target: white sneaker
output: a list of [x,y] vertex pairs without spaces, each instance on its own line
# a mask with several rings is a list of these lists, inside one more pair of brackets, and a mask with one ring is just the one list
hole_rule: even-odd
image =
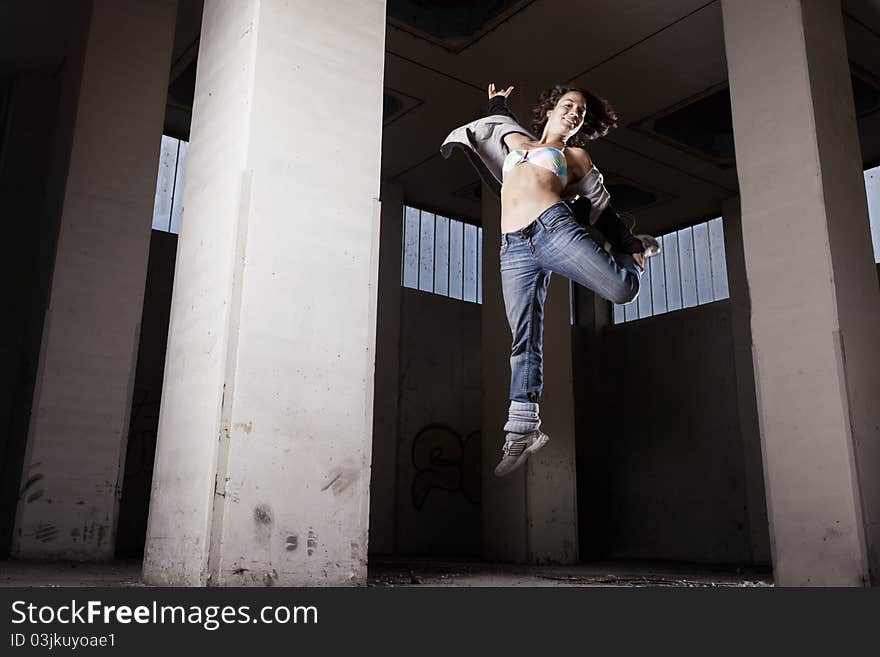
[[526,435],[522,438],[512,441],[506,440],[502,450],[503,454],[502,459],[496,467],[494,471],[495,476],[502,477],[514,471],[524,464],[530,455],[536,452],[549,441],[549,437],[538,429]]
[[650,257],[655,256],[661,252],[661,247],[658,241],[652,236],[644,234],[634,236],[644,244],[644,257]]

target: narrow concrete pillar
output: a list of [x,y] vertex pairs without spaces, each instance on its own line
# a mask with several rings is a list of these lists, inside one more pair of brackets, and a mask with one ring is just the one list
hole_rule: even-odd
[[741,198],[743,243],[751,303],[751,331],[774,572],[777,583],[784,585],[861,585],[880,582],[880,407],[880,355],[875,344],[880,320],[880,293],[876,280],[840,4],[826,0],[779,1],[722,0]]
[[401,309],[401,258],[404,210],[402,189],[393,183],[383,182],[381,186],[381,224],[380,231],[375,378],[371,481],[370,493],[369,550],[371,554],[386,554],[394,552],[397,520],[397,487],[399,391],[400,369],[399,365]]
[[614,426],[614,419],[603,411],[603,392],[608,384],[603,378],[603,333],[606,327],[613,325],[612,304],[580,285],[571,284],[574,323],[571,328],[573,389],[575,402],[574,416],[575,420],[577,465],[576,471],[577,483],[578,557],[584,560],[598,560],[604,558],[608,551],[609,524],[608,481],[610,450],[620,436],[606,428]]
[[551,438],[550,443],[535,456],[527,470],[526,499],[527,508],[529,561],[533,562],[576,563],[578,559],[578,549],[574,390],[573,386],[570,287],[569,280],[555,273],[551,279],[545,309],[544,350],[545,383],[541,406],[542,428]]
[[542,428],[550,437],[550,442],[518,472],[501,479],[495,478],[493,471],[500,458],[504,436],[503,429],[509,402],[509,363],[511,336],[504,309],[499,266],[500,236],[500,201],[484,186],[482,197],[483,241],[483,312],[482,329],[483,361],[483,449],[482,530],[484,554],[488,559],[535,563],[574,563],[578,560],[575,431],[569,289],[568,280],[556,274],[552,277],[545,308],[544,345],[544,392],[540,405]]
[[174,0],[95,0],[90,20],[55,262],[45,319],[12,553],[17,558],[102,560],[113,557],[116,526],[149,247],[157,165],[166,99],[176,8]]
[[483,184],[481,210],[483,229],[482,287],[481,360],[483,395],[482,440],[482,491],[481,495],[483,556],[489,560],[525,563],[529,560],[526,503],[526,477],[519,472],[502,479],[494,477],[493,470],[500,458],[504,435],[502,430],[509,402],[509,383],[510,331],[505,314],[499,265],[500,245],[500,200]]
[[146,582],[178,585],[363,585],[366,576],[379,224],[379,186],[385,2],[281,0],[222,0],[205,4],[181,232],[179,244],[144,569]]
[[739,427],[742,445],[749,539],[752,564],[769,565],[771,561],[768,523],[757,404],[756,400],[754,368],[752,359],[751,306],[743,247],[742,225],[739,198],[735,197],[722,203],[722,215],[730,306]]

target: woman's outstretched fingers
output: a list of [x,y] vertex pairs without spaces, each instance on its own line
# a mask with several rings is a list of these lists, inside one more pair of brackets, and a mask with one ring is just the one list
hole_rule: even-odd
[[490,99],[497,95],[502,95],[508,97],[514,88],[514,86],[509,86],[506,90],[502,91],[497,91],[494,83],[490,83],[488,86],[488,95]]

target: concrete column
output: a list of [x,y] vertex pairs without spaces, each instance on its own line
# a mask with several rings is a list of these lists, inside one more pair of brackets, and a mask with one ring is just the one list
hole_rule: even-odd
[[544,347],[544,392],[541,404],[542,429],[550,436],[550,442],[518,472],[501,479],[495,478],[493,471],[500,457],[504,436],[503,429],[509,402],[509,362],[511,337],[504,310],[499,264],[500,230],[500,201],[484,186],[482,197],[483,239],[483,282],[482,361],[484,400],[483,423],[483,486],[482,497],[484,554],[489,559],[536,563],[574,563],[578,560],[575,432],[569,290],[569,280],[557,275],[552,277],[545,308]]
[[726,264],[729,291],[739,427],[743,451],[743,468],[746,493],[749,540],[752,562],[756,564],[769,564],[771,560],[768,529],[768,522],[757,405],[756,401],[754,369],[752,357],[751,306],[743,247],[743,238],[739,197],[726,200],[722,205],[722,217],[724,232]]
[[875,344],[880,318],[880,294],[876,280],[840,4],[823,0],[792,2],[756,0],[722,0],[741,197],[743,241],[752,312],[751,329],[774,573],[781,585],[861,585],[880,581],[880,445],[880,355]]
[[609,524],[608,499],[608,467],[610,450],[619,437],[614,422],[603,409],[603,392],[608,386],[601,369],[605,352],[602,343],[603,330],[613,323],[611,304],[580,285],[571,284],[572,301],[575,323],[571,328],[573,389],[575,402],[574,412],[576,435],[578,510],[578,538],[579,558],[590,561],[604,558],[608,551]]
[[403,192],[399,186],[383,182],[381,188],[381,222],[380,237],[374,409],[370,499],[369,546],[371,554],[394,553],[397,519],[397,469],[400,366],[399,362],[401,309],[401,255],[403,231]]
[[483,256],[482,261],[482,321],[481,325],[483,406],[481,467],[482,471],[482,543],[484,557],[490,560],[524,563],[528,561],[528,545],[526,503],[526,477],[521,473],[514,473],[503,479],[495,478],[493,470],[500,458],[504,435],[502,428],[505,421],[509,400],[509,381],[510,331],[505,315],[499,266],[500,240],[500,200],[483,184],[482,191]]
[[551,438],[550,443],[537,454],[527,469],[526,500],[527,508],[529,560],[533,562],[576,563],[578,559],[578,543],[574,395],[572,365],[572,345],[570,315],[570,285],[567,279],[555,273],[551,279],[545,308],[544,363],[545,372],[544,393],[541,403],[542,428]]
[[165,107],[176,7],[172,0],[95,0],[89,26],[53,275],[45,318],[12,552],[18,558],[99,560],[113,557],[113,551],[149,247],[157,165]]
[[202,27],[181,234],[179,244],[144,569],[147,582],[180,585],[337,585],[365,583],[366,571],[379,227],[379,186],[385,10],[384,2],[290,0],[224,0],[206,3]]

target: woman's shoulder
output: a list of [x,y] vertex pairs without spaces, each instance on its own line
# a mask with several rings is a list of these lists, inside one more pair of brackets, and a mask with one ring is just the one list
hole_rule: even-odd
[[583,166],[587,169],[591,168],[593,163],[586,149],[579,147],[566,147],[565,151],[575,162]]
[[517,150],[533,148],[532,142],[528,136],[520,132],[510,132],[504,136],[504,141],[509,150]]

